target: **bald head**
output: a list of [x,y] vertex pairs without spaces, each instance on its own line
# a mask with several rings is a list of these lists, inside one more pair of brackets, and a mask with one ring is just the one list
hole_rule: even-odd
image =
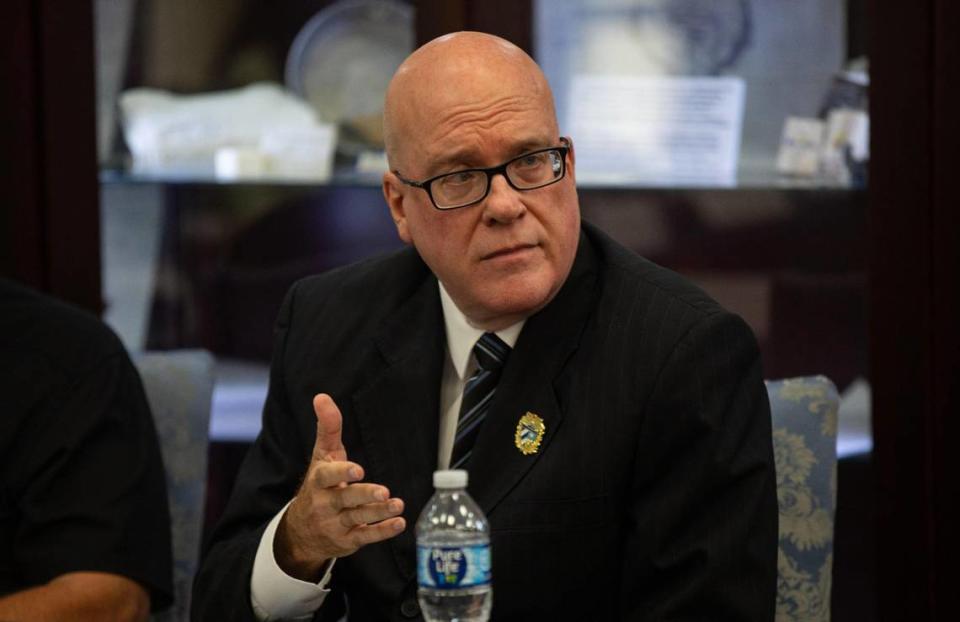
[[474,32],[459,32],[442,36],[417,49],[401,64],[389,85],[385,99],[383,128],[386,151],[391,168],[408,168],[417,149],[416,142],[425,130],[440,119],[450,118],[455,122],[457,115],[483,103],[520,95],[541,105],[555,127],[556,121],[553,99],[546,79],[539,67],[523,50],[506,40],[489,34]]
[[[504,39],[480,33],[465,32],[442,36],[418,49],[401,65],[389,85],[384,108],[384,131],[390,168],[383,176],[383,193],[401,240],[411,244],[473,326],[497,332],[539,311],[556,295],[570,271],[579,241],[579,206],[576,193],[572,142],[560,137],[552,96],[543,73],[528,55]],[[461,206],[438,210],[434,193],[463,199]],[[479,170],[487,170],[483,197],[477,197]],[[549,173],[554,179],[533,187],[540,180]],[[416,183],[431,179],[429,186]]]

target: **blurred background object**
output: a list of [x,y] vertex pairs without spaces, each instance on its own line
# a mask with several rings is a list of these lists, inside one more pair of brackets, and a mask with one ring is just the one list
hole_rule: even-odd
[[[336,159],[328,166],[351,173],[362,158],[362,175],[379,174],[382,148],[382,101],[389,78],[414,46],[414,9],[400,0],[298,0],[270,4],[242,0],[201,4],[184,0],[97,0],[99,159],[103,167],[117,171],[212,178],[215,170],[213,156],[203,155],[203,165],[172,166],[144,156],[142,133],[125,130],[126,144],[121,140],[120,121],[129,126],[131,109],[143,103],[145,93],[165,92],[167,103],[194,105],[192,120],[182,106],[179,127],[166,127],[169,144],[175,131],[178,142],[204,143],[203,152],[227,147],[220,169],[232,178],[255,177],[325,180],[330,173],[313,173],[315,163],[322,168],[329,132],[312,140],[293,137],[282,129],[290,125],[301,127],[301,114],[289,100],[253,125],[279,130],[263,145],[250,137],[249,123],[238,109],[213,117],[201,110],[219,96],[219,103],[240,99],[250,104],[256,94],[266,103],[265,85],[282,85],[313,110],[318,129],[335,126]],[[291,151],[295,154],[286,160],[280,154]],[[117,101],[125,111],[118,115]]]
[[322,120],[340,126],[341,137],[338,148],[345,155],[356,157],[367,151],[383,151],[383,139],[381,123],[383,98],[389,81],[399,65],[414,50],[413,10],[408,4],[391,0],[342,0],[316,13],[302,28],[291,46],[285,67],[285,84],[312,105]]
[[125,91],[119,99],[124,135],[132,156],[130,170],[133,174],[173,178],[290,178],[321,182],[330,178],[336,134],[334,126],[318,122],[314,112],[305,102],[274,84],[258,83],[226,92],[180,96],[156,89],[138,88]]
[[[716,77],[739,77],[745,84],[742,137],[739,143],[737,178],[740,185],[769,185],[777,179],[775,163],[783,121],[786,116],[815,117],[836,72],[842,68],[847,54],[846,6],[837,0],[807,0],[803,2],[752,0],[567,0],[562,2],[535,0],[536,53],[555,92],[561,127],[571,127],[574,108],[573,87],[577,77],[586,75],[666,77],[675,76]],[[665,149],[660,157],[671,157],[670,149]]]

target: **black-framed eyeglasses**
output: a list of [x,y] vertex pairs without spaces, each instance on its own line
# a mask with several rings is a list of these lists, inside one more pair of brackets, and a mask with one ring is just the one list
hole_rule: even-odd
[[423,181],[416,181],[404,178],[398,171],[392,171],[402,183],[425,190],[436,208],[440,210],[451,210],[479,203],[488,196],[494,174],[502,174],[512,188],[521,192],[541,188],[562,180],[565,175],[566,156],[569,149],[569,141],[562,137],[563,146],[551,147],[526,153],[493,167],[468,169],[442,174]]

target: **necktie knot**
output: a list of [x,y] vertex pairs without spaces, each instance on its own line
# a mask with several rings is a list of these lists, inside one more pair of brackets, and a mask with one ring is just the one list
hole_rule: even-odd
[[499,370],[505,362],[511,348],[494,333],[487,332],[480,337],[474,346],[473,351],[480,369],[488,371],[492,371]]

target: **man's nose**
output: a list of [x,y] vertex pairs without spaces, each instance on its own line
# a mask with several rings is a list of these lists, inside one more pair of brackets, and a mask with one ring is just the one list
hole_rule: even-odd
[[526,207],[520,197],[520,192],[511,187],[503,174],[492,175],[490,182],[491,186],[488,195],[484,201],[484,219],[487,224],[502,223],[509,223],[521,217],[526,211]]

